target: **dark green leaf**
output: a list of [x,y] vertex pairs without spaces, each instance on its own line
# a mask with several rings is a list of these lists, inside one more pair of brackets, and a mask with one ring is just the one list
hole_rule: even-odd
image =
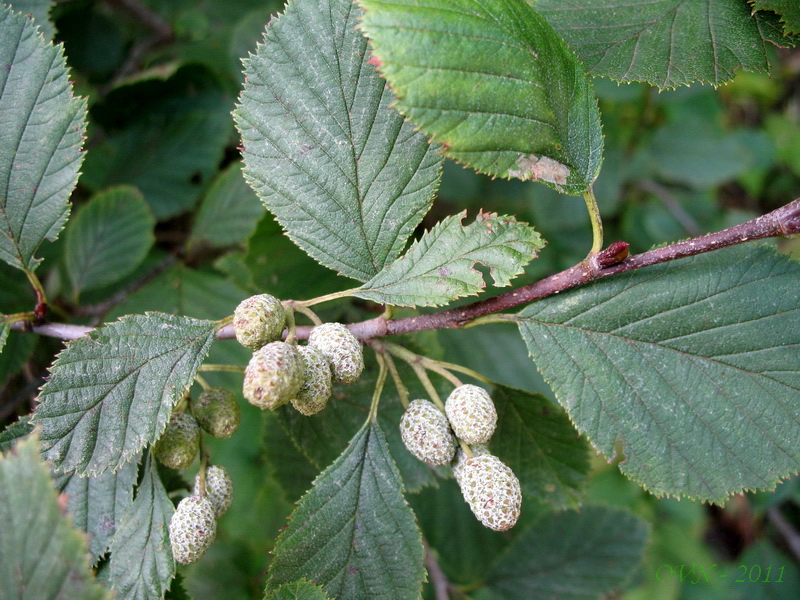
[[202,201],[194,223],[189,243],[206,242],[215,247],[222,247],[242,242],[251,236],[264,213],[264,209],[250,187],[246,184],[241,171],[241,163],[237,162],[233,164],[215,180]]
[[786,33],[800,33],[800,5],[794,0],[751,0],[754,10],[770,10],[780,15],[780,20]]
[[524,494],[541,502],[546,502],[559,507],[576,506],[581,502],[589,471],[589,446],[585,439],[580,438],[564,412],[542,396],[502,386],[493,388],[491,395],[498,412],[498,425],[490,444],[491,451],[509,465],[520,480]]
[[69,519],[62,512],[46,465],[39,460],[39,442],[35,435],[19,443],[10,453],[0,457],[0,571],[0,590],[3,598],[46,600],[88,600],[111,599],[111,594],[95,581],[89,565],[86,535],[73,529]]
[[490,590],[507,600],[530,600],[534,598],[556,598],[560,600],[596,600],[622,584],[633,572],[643,555],[648,528],[645,522],[626,511],[596,506],[588,506],[579,511],[569,511],[547,515],[536,523],[508,549],[504,556],[492,569],[485,581]]
[[98,329],[84,337],[69,343],[50,368],[51,376],[41,391],[34,421],[40,426],[43,452],[56,471],[98,474],[109,468],[119,469],[146,445],[155,442],[164,430],[174,404],[191,385],[197,369],[210,349],[218,327],[217,323],[158,313],[148,313],[144,315],[132,315]]
[[286,528],[278,538],[269,572],[268,591],[274,591],[282,584],[304,577],[323,586],[330,597],[339,598],[402,599],[419,597],[424,576],[421,537],[414,521],[414,515],[402,495],[403,488],[399,473],[392,460],[380,427],[374,423],[361,428],[342,455],[317,478],[312,489],[301,499]]
[[601,281],[536,303],[521,311],[520,329],[535,362],[580,431],[584,431],[596,448],[611,459],[617,440],[623,443],[626,460],[619,465],[623,472],[657,494],[683,495],[717,502],[744,489],[767,488],[800,469],[800,418],[795,407],[800,383],[797,359],[800,330],[797,290],[800,285],[800,266],[766,247],[752,246],[729,249],[659,265]]
[[39,27],[46,39],[52,40],[54,33],[54,28],[49,18],[49,14],[52,4],[51,0],[10,0],[5,3],[10,4],[15,10],[34,18],[34,24]]
[[89,550],[93,565],[106,552],[117,529],[122,514],[130,505],[133,500],[133,488],[136,482],[139,461],[134,459],[115,472],[108,471],[98,476],[81,477],[73,473],[59,476],[56,485],[59,490],[67,495],[67,509],[72,518],[74,525],[89,533]]
[[136,498],[122,516],[121,522],[113,541],[111,550],[110,581],[118,599],[122,600],[149,600],[163,597],[175,573],[175,565],[169,540],[169,524],[174,508],[159,478],[153,459],[148,455],[145,465],[143,478],[137,490]]
[[35,429],[31,423],[31,415],[27,415],[22,417],[17,421],[5,428],[0,434],[0,452],[6,452],[20,439],[30,434]]
[[0,354],[5,346],[8,336],[10,332],[10,324],[4,319],[0,318]]
[[536,0],[535,7],[576,52],[592,74],[626,82],[644,81],[662,88],[672,88],[697,82],[720,85],[732,79],[737,68],[753,71],[769,70],[765,41],[760,35],[758,21],[744,1],[697,2],[684,0],[662,0],[637,4],[634,11],[629,3],[618,0],[574,0],[567,2],[560,0]]
[[144,259],[154,242],[153,229],[156,221],[138,189],[128,186],[119,186],[97,195],[78,211],[68,226],[65,235],[65,264],[76,297],[81,291],[95,289],[117,282],[132,272]]
[[415,0],[359,0],[366,11],[362,27],[371,40],[375,61],[398,97],[397,108],[444,146],[449,157],[493,176],[538,180],[565,193],[580,194],[592,184],[600,169],[603,142],[598,109],[589,78],[577,58],[545,20],[521,0],[432,0],[421,4]]
[[0,258],[9,264],[22,270],[33,271],[39,261],[33,256],[43,241],[56,239],[69,214],[68,198],[76,183],[82,158],[81,147],[85,126],[86,110],[85,101],[73,96],[61,45],[55,46],[46,42],[27,18],[5,5],[0,7],[0,65],[4,66],[0,71],[0,188]]
[[297,447],[294,441],[286,432],[280,423],[276,414],[271,412],[266,415],[264,441],[266,458],[274,471],[273,476],[282,489],[286,500],[291,503],[296,502],[310,487],[319,470]]
[[367,61],[367,42],[355,28],[361,11],[349,0],[308,0],[289,3],[284,13],[269,23],[264,42],[246,62],[246,83],[234,116],[244,143],[245,176],[296,244],[318,261],[344,275],[364,282],[401,254],[407,240],[430,207],[439,180],[441,159],[422,134],[388,108],[394,97]]
[[403,306],[439,306],[461,297],[478,294],[484,290],[485,284],[483,274],[474,268],[478,262],[489,269],[495,286],[506,286],[516,276],[523,272],[524,266],[536,256],[536,252],[544,246],[544,242],[536,231],[527,224],[518,222],[512,217],[480,212],[473,223],[463,226],[462,222],[466,215],[465,211],[442,221],[416,241],[404,256],[386,267],[360,288],[354,295],[381,303]]
[[265,595],[265,600],[327,600],[328,598],[323,589],[319,586],[313,584],[304,579],[282,585],[273,593]]

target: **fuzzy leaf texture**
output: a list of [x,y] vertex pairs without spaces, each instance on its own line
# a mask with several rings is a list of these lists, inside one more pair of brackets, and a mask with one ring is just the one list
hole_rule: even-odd
[[121,523],[113,541],[110,568],[110,582],[118,600],[149,600],[155,598],[163,598],[175,573],[175,565],[169,540],[169,522],[175,509],[160,479],[153,459],[148,455],[145,465],[143,478],[137,490],[136,498],[122,516]]
[[534,6],[575,51],[594,76],[606,76],[622,82],[644,81],[664,89],[700,82],[720,85],[732,79],[737,68],[752,71],[768,71],[767,42],[776,40],[762,36],[763,14],[752,15],[750,8],[743,0],[718,0],[710,3],[693,0],[659,0],[637,4],[634,10],[629,2],[618,0],[536,0]]
[[61,492],[67,495],[67,509],[75,525],[89,534],[89,551],[92,563],[96,564],[109,548],[120,521],[120,517],[133,501],[133,488],[136,482],[139,460],[132,460],[116,472],[107,471],[98,476],[82,477],[73,473],[62,475],[57,478],[56,485]]
[[148,313],[124,317],[68,344],[52,365],[49,379],[41,390],[34,422],[40,426],[43,453],[56,471],[98,474],[109,468],[118,470],[145,446],[155,442],[164,430],[174,404],[191,385],[196,372],[209,350],[218,327],[217,323],[159,313]]
[[373,423],[361,428],[342,455],[315,480],[313,488],[300,500],[286,528],[278,538],[273,552],[275,556],[269,568],[268,592],[274,591],[281,585],[303,577],[322,586],[331,598],[401,599],[419,597],[424,576],[421,536],[415,522],[413,513],[403,497],[403,488],[399,473],[391,458],[384,436],[378,425]]
[[269,23],[264,41],[245,62],[246,83],[234,115],[243,143],[245,177],[294,242],[320,263],[360,282],[369,279],[400,254],[413,231],[429,209],[440,177],[441,158],[423,135],[389,107],[394,97],[367,61],[367,42],[355,28],[361,11],[351,0],[303,0],[288,3],[284,13]]
[[619,469],[657,495],[668,494],[720,502],[731,494],[747,490],[769,488],[800,469],[800,415],[797,410],[800,370],[797,358],[800,345],[800,310],[796,294],[800,281],[800,265],[766,247],[750,246],[729,249],[659,265],[599,281],[574,291],[537,302],[521,311],[520,329],[534,361],[575,424],[608,459],[614,456],[614,444],[621,440],[625,457]]
[[495,564],[486,579],[486,585],[494,594],[491,598],[502,598],[506,600],[523,600],[551,598],[561,600],[595,600],[615,590],[634,572],[644,552],[648,526],[643,520],[624,510],[597,506],[585,506],[579,511],[567,511],[555,514],[549,513],[524,532]]
[[532,227],[511,217],[489,213],[479,213],[474,222],[464,226],[462,222],[466,216],[465,211],[440,222],[413,244],[404,256],[388,266],[355,292],[355,296],[381,303],[402,306],[440,306],[461,297],[480,294],[485,288],[484,275],[474,267],[478,263],[488,267],[495,286],[506,286],[518,275],[544,245],[544,241]]
[[397,96],[397,108],[445,148],[448,157],[492,176],[537,180],[567,194],[580,194],[587,190],[599,172],[603,145],[599,113],[591,82],[579,60],[547,22],[522,0],[432,0],[421,4],[415,0],[358,0],[365,9],[363,29],[370,39],[375,62]]
[[0,457],[0,583],[0,596],[5,600],[106,600],[112,597],[95,579],[89,566],[86,535],[74,529],[69,519],[62,511],[47,467],[39,458],[39,444],[37,436],[33,435],[17,444],[13,451]]
[[49,14],[53,2],[50,0],[15,0],[4,3],[10,5],[17,11],[34,19],[34,23],[40,29],[47,40],[52,40],[54,33],[54,27],[49,18]]
[[266,595],[264,600],[328,600],[328,596],[324,592],[322,588],[311,583],[303,579],[280,586],[275,593]]
[[28,272],[34,271],[39,261],[33,256],[45,239],[52,241],[56,239],[69,214],[68,199],[76,183],[82,158],[81,148],[86,122],[85,100],[74,97],[61,45],[48,43],[25,16],[4,5],[0,9],[0,75],[0,258],[12,266]]

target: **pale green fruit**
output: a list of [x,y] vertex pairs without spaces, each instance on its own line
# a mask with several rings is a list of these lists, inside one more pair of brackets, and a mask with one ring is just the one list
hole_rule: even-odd
[[201,428],[216,438],[229,438],[237,431],[241,418],[241,411],[235,396],[231,391],[221,388],[210,388],[202,392],[197,399],[192,401],[192,412]]
[[358,340],[345,325],[338,323],[325,323],[313,328],[309,336],[308,343],[318,349],[329,361],[334,381],[347,384],[357,381],[364,368],[363,348]]
[[[457,446],[456,454],[454,459],[451,464],[454,476],[457,482],[460,484],[464,466],[469,457],[462,449],[460,446]],[[480,456],[490,453],[488,447],[482,444],[476,444],[469,447],[473,456]]]
[[497,413],[494,405],[488,393],[481,387],[469,384],[465,384],[458,387],[450,394],[445,404],[445,413],[456,436],[468,444],[484,444],[488,442],[494,432],[497,421]]
[[234,311],[233,326],[235,335],[238,342],[249,349],[256,350],[270,342],[280,339],[283,330],[286,324],[286,315],[285,310],[280,301],[273,296],[266,294],[261,294],[243,300]]
[[296,396],[303,382],[304,365],[299,353],[295,346],[282,342],[273,342],[261,348],[254,353],[245,370],[243,385],[243,395],[252,404],[260,408],[273,410],[287,403]]
[[[206,470],[206,497],[212,504],[217,519],[224,515],[232,503],[233,485],[232,479],[223,467],[216,465],[211,465]],[[199,494],[199,472],[195,479],[195,494]]]
[[292,405],[303,414],[309,416],[317,413],[324,409],[331,395],[332,381],[332,373],[327,358],[312,345],[298,347],[304,366],[303,383],[297,395],[292,401]]
[[178,505],[170,521],[169,528],[169,537],[173,555],[176,561],[183,564],[195,563],[205,552],[213,541],[216,535],[217,524],[212,503],[205,497],[194,495],[183,499]]
[[179,470],[187,469],[193,461],[199,450],[200,430],[197,422],[194,417],[183,412],[173,414],[164,432],[154,446],[154,453],[157,460],[168,467]]
[[432,465],[445,465],[451,462],[455,454],[456,444],[445,415],[432,403],[427,400],[418,399],[411,402],[402,417],[400,424],[401,437],[407,449],[420,460]]
[[485,454],[466,459],[460,472],[459,483],[464,498],[467,502],[476,518],[485,526],[496,531],[506,531],[515,525],[520,515],[522,495],[519,481],[511,469],[496,457],[490,454]]

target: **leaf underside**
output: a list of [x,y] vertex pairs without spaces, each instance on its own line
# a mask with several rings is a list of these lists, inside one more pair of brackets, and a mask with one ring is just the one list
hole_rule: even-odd
[[79,168],[83,157],[81,149],[86,121],[86,101],[73,96],[62,47],[47,43],[28,18],[5,5],[0,7],[0,66],[0,107],[0,258],[12,266],[30,272],[36,268],[38,261],[33,255],[44,240],[55,240],[63,227],[69,213],[68,199],[77,181]]
[[422,4],[414,0],[358,0],[365,10],[362,27],[370,41],[376,64],[398,97],[397,108],[436,141],[442,143],[448,156],[479,171],[494,176],[536,180],[565,193],[581,194],[590,186],[599,172],[603,145],[599,113],[590,80],[579,60],[547,22],[522,0],[429,0]]
[[523,272],[524,266],[530,262],[545,244],[537,232],[527,224],[518,222],[513,217],[481,212],[473,222],[465,226],[461,224],[466,215],[465,211],[440,222],[413,244],[403,257],[389,265],[355,292],[355,296],[381,303],[403,306],[440,306],[458,298],[481,293],[485,286],[483,274],[473,267],[479,263],[489,268],[495,286],[507,286],[513,278]]
[[612,458],[616,441],[621,440],[626,458],[620,470],[656,494],[681,495],[718,502],[741,490],[770,488],[800,468],[800,417],[796,409],[800,380],[800,366],[797,361],[800,344],[800,310],[796,302],[800,276],[799,265],[765,247],[734,248],[656,266],[594,283],[574,291],[535,303],[521,312],[520,329],[533,359],[578,428],[588,436],[597,449]]
[[604,76],[623,82],[644,81],[663,89],[700,82],[720,85],[732,79],[737,68],[752,71],[769,71],[765,40],[760,33],[760,17],[752,14],[745,1],[698,2],[683,0],[659,0],[637,4],[634,10],[630,3],[620,0],[596,0],[590,3],[582,0],[537,0],[535,7],[578,55],[593,75]]
[[402,482],[390,455],[382,432],[377,424],[364,425],[342,455],[315,480],[314,486],[299,502],[287,526],[276,542],[266,591],[273,591],[281,585],[303,577],[323,586],[329,596],[337,598],[370,598],[379,599],[419,597],[424,573],[422,565],[423,550],[419,531],[415,525],[413,513],[404,499]]
[[389,107],[394,97],[367,62],[367,42],[355,28],[360,11],[351,0],[307,0],[289,3],[284,13],[271,21],[256,52],[245,61],[246,82],[234,116],[243,141],[245,177],[294,242],[320,263],[347,276],[364,282],[397,257],[430,206],[440,177],[441,158],[423,135]]
[[34,422],[40,426],[43,453],[56,471],[98,474],[109,468],[117,471],[145,446],[156,441],[165,428],[174,404],[191,385],[195,374],[215,339],[217,323],[159,313],[147,313],[143,315],[130,315],[98,329],[84,337],[69,343],[52,365],[50,378],[41,390]]

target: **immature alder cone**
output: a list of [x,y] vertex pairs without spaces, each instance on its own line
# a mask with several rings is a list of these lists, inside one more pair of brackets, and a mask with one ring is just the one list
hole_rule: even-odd
[[[224,515],[232,503],[233,485],[232,479],[224,468],[213,464],[206,469],[206,497],[211,503],[214,509],[214,514],[217,519]],[[199,472],[195,479],[195,494],[199,495]]]
[[303,362],[297,349],[292,345],[282,342],[273,342],[261,348],[254,353],[245,370],[243,386],[243,395],[252,404],[260,408],[273,410],[287,403],[296,396],[301,387],[304,368]]
[[400,423],[401,437],[407,449],[420,460],[432,465],[445,465],[451,462],[455,454],[456,444],[445,415],[430,401],[419,399],[411,402],[402,417]]
[[329,361],[334,380],[338,382],[348,384],[357,381],[364,368],[363,348],[358,340],[345,325],[338,323],[326,323],[313,328],[308,339],[309,345],[316,347]]
[[200,437],[200,430],[195,418],[184,412],[173,413],[165,431],[154,446],[154,453],[157,460],[168,467],[179,470],[185,469],[190,466],[198,452]]
[[[454,476],[460,487],[461,483],[461,478],[464,466],[470,457],[458,446],[456,450],[456,454],[452,464],[451,464]],[[475,444],[470,447],[473,456],[479,456],[487,454],[490,454],[488,447],[482,444]]]
[[325,407],[331,395],[332,377],[330,366],[325,356],[313,346],[299,346],[298,350],[303,361],[304,367],[303,383],[297,395],[292,401],[292,405],[301,413],[308,416],[318,413]]
[[522,496],[519,481],[510,468],[493,455],[485,454],[467,459],[462,468],[459,483],[463,496],[474,514],[483,525],[497,531],[504,531],[514,526],[520,514]]
[[202,392],[192,403],[192,412],[201,428],[216,438],[229,438],[236,432],[240,423],[241,415],[240,408],[234,394],[230,391],[223,388],[210,388]]
[[170,521],[169,530],[170,543],[175,560],[183,564],[189,564],[197,561],[204,554],[215,538],[217,525],[212,504],[209,499],[196,495],[182,499]]
[[466,384],[458,387],[451,393],[445,404],[445,412],[456,436],[468,444],[483,444],[488,442],[494,432],[497,421],[497,413],[494,405],[488,393],[482,388],[476,385]]
[[233,326],[237,341],[242,345],[253,350],[257,349],[280,338],[286,322],[285,310],[280,301],[272,295],[262,294],[245,299],[238,305],[234,312]]

